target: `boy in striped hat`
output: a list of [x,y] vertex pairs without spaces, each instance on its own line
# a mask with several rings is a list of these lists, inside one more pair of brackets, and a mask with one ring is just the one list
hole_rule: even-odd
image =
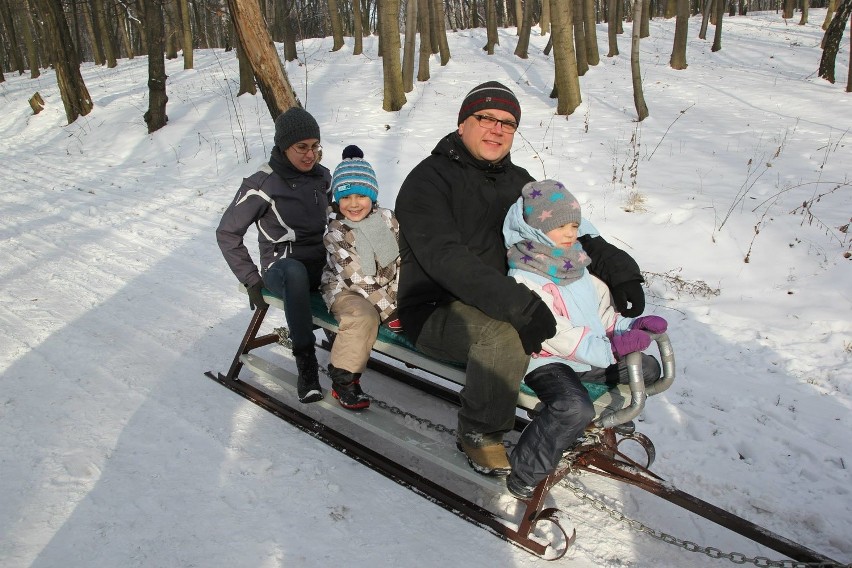
[[341,162],[335,169],[332,180],[333,202],[329,209],[328,227],[323,240],[328,253],[321,288],[325,303],[339,323],[339,330],[332,347],[328,371],[332,381],[332,394],[344,408],[356,410],[369,407],[370,399],[361,389],[360,380],[377,337],[379,324],[384,324],[397,333],[403,332],[397,316],[396,302],[400,261],[398,240],[399,226],[392,210],[377,207],[378,187],[375,173],[359,147],[352,145],[344,149]]

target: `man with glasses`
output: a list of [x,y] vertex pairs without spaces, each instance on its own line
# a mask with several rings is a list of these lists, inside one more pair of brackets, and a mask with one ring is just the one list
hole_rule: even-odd
[[[527,171],[511,162],[510,151],[521,117],[521,107],[512,90],[498,82],[488,81],[468,92],[459,110],[457,130],[444,137],[430,154],[409,173],[397,196],[395,210],[401,229],[400,247],[401,259],[398,310],[406,334],[424,354],[466,365],[466,384],[461,393],[461,407],[458,414],[458,446],[474,470],[485,475],[506,475],[511,470],[503,443],[504,434],[513,428],[518,391],[531,354],[540,351],[542,342],[556,334],[555,319],[540,297],[507,275],[506,247],[502,235],[503,221],[511,205],[519,199],[523,185],[534,180]],[[645,307],[639,268],[630,257],[598,237],[586,236],[583,244],[593,261],[590,269],[611,286],[628,286],[633,310]]]
[[[326,226],[326,211],[330,201],[330,171],[318,163],[321,157],[320,130],[316,120],[301,107],[293,107],[280,115],[275,122],[274,146],[267,166],[244,180],[235,197],[224,213],[217,230],[217,239],[221,250],[232,272],[247,288],[251,310],[266,306],[261,290],[265,287],[284,299],[286,317],[298,370],[298,396],[302,403],[316,402],[323,397],[319,381],[309,293],[318,288],[326,260],[323,238]],[[257,225],[261,267],[256,265],[242,239],[246,232],[253,223]]]

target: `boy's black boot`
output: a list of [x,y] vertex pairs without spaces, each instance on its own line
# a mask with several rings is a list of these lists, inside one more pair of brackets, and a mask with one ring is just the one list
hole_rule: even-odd
[[293,352],[296,362],[298,373],[297,390],[299,401],[303,403],[310,403],[322,400],[323,396],[318,376],[318,364],[315,353],[315,347],[312,345],[307,348],[299,350],[294,349]]
[[360,386],[360,373],[353,373],[346,370],[337,368],[329,364],[328,371],[332,381],[332,396],[336,399],[342,407],[352,410],[358,410],[370,407],[370,399],[362,390]]

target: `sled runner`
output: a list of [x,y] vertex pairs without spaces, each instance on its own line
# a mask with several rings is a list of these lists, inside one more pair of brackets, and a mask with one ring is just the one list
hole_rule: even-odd
[[[529,501],[517,501],[506,491],[504,479],[483,476],[471,470],[464,455],[455,448],[453,431],[441,425],[431,431],[422,424],[432,422],[416,416],[417,409],[401,409],[379,401],[363,412],[344,409],[329,394],[321,401],[310,404],[298,404],[296,393],[297,375],[252,351],[282,341],[282,332],[258,335],[268,308],[256,309],[227,374],[208,372],[204,374],[392,479],[424,495],[445,508],[539,556],[552,560],[562,557],[577,536],[574,530],[570,536],[560,523],[558,507],[551,506],[550,490],[569,476],[589,472],[634,485],[795,560],[842,566],[831,559],[679,490],[648,470],[655,458],[654,444],[644,435],[634,431],[632,422],[643,410],[647,397],[666,391],[675,379],[675,359],[667,334],[653,335],[660,353],[664,377],[646,389],[642,378],[641,357],[638,353],[628,354],[629,384],[612,387],[596,384],[585,385],[594,403],[596,415],[577,445],[566,452],[557,470],[540,483]],[[422,355],[407,339],[381,326],[369,367],[386,376],[457,404],[459,390],[464,384],[464,369]],[[325,331],[327,341],[320,342],[320,347],[329,348],[338,326],[317,292],[312,294],[313,324]],[[534,393],[523,384],[518,399],[516,430],[522,430],[539,402]],[[640,463],[618,449],[627,439],[638,444],[645,451]],[[272,389],[237,376],[245,366]],[[265,299],[271,307],[283,309],[283,300],[264,290]],[[461,496],[471,487],[480,493],[476,501]],[[727,558],[750,560],[736,552]],[[387,357],[404,365],[388,363]]]

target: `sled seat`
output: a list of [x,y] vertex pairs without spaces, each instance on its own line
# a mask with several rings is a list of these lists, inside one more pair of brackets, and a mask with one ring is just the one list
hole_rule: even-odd
[[[627,361],[631,379],[629,384],[612,386],[596,383],[583,383],[595,407],[595,424],[602,427],[611,427],[627,422],[638,416],[643,408],[646,397],[664,392],[674,381],[674,357],[670,342],[666,334],[653,335],[659,348],[664,375],[658,382],[646,388],[642,379],[641,356],[637,353],[628,355]],[[464,367],[451,362],[437,360],[420,353],[404,335],[395,333],[381,324],[373,350],[412,367],[423,370],[462,386],[466,383]],[[338,323],[328,310],[319,292],[312,292],[311,297],[311,308],[314,325],[332,334],[338,332]],[[526,411],[534,410],[540,402],[536,395],[526,384],[521,383],[517,406]],[[283,299],[264,288],[263,295],[269,305],[284,310]],[[246,294],[245,286],[239,285],[240,290]]]

